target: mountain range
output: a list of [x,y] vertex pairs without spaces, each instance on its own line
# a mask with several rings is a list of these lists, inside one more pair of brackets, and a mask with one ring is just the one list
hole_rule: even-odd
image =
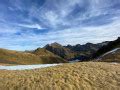
[[37,48],[36,50],[30,51],[26,51],[22,52],[20,51],[16,51],[4,49],[0,49],[0,64],[41,64],[64,63],[71,61],[91,61],[89,60],[98,61],[103,61],[116,62],[120,62],[120,36],[117,40],[111,41],[106,41],[101,43],[95,44],[91,43],[87,43],[83,45],[78,44],[73,46],[71,45],[63,46],[60,44],[56,42],[54,43],[45,45],[43,48]]
[[85,60],[89,59],[90,56],[103,46],[108,44],[108,41],[104,42],[96,44],[89,43],[82,45],[78,44],[73,46],[71,45],[63,46],[58,43],[56,43],[56,42],[51,44],[47,44],[44,48],[53,53],[69,61],[70,60],[76,60],[77,59],[83,61],[81,60]]

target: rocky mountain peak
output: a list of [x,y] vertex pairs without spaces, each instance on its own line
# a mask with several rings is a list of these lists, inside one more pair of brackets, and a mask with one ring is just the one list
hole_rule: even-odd
[[62,45],[56,42],[55,42],[51,44],[49,45],[51,46],[62,46]]

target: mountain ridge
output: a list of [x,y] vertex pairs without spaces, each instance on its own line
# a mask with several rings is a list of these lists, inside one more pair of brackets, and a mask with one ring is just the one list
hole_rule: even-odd
[[92,58],[95,58],[100,56],[100,55],[105,53],[115,48],[120,47],[120,37],[117,37],[119,38],[113,41],[111,41],[106,45],[105,45],[99,49],[99,50],[92,55]]
[[70,60],[74,60],[78,59],[83,60],[88,59],[89,56],[95,52],[101,47],[104,45],[105,45],[109,42],[107,41],[105,42],[99,43],[97,44],[87,43],[83,45],[78,44],[71,46],[73,45],[62,46],[61,44],[54,42],[56,43],[47,44],[47,45],[42,48],[44,48],[53,53],[65,59]]
[[92,59],[97,59],[97,61],[101,61],[112,62],[120,62],[120,37],[117,37],[119,38],[115,40],[110,42],[106,45],[105,45],[102,47],[96,52],[92,55]]
[[[3,49],[0,49],[0,63],[15,64],[42,64],[59,63],[65,63],[71,61],[90,61],[90,60],[98,58],[104,54],[118,47],[120,47],[120,36],[117,40],[113,41],[106,41],[101,43],[95,44],[91,43],[87,43],[83,45],[78,44],[74,45],[71,45],[63,46],[60,44],[56,42],[54,43],[48,44],[42,48],[38,48],[34,50],[30,51],[19,51]],[[108,58],[111,56],[106,56],[106,58]],[[117,54],[119,54],[118,52],[117,50]],[[112,53],[111,55],[113,55]],[[101,59],[100,61],[102,61]]]

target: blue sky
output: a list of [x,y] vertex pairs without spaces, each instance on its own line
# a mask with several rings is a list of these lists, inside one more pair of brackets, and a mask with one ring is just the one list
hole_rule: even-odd
[[41,47],[49,43],[57,42],[63,45],[72,44],[70,45],[80,44],[84,44],[88,42],[97,43],[108,40],[113,40],[120,36],[120,0],[0,0],[0,40],[1,40],[0,44],[0,48],[3,48],[15,50],[30,50],[34,49],[38,47]]

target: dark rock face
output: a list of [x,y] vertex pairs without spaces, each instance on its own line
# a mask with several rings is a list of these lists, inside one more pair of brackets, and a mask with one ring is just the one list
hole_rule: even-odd
[[99,57],[98,57],[97,61],[106,62],[115,62],[120,63],[120,48],[116,48],[104,54]]
[[65,46],[65,47],[70,49],[74,51],[81,51],[79,52],[84,51],[88,51],[92,52],[93,50],[93,52],[97,50],[101,47],[108,44],[108,42],[105,42],[96,44],[89,43],[82,45],[78,44],[74,46],[68,45],[69,46]]
[[44,47],[44,48],[53,53],[63,58],[67,59],[69,54],[72,53],[71,50],[68,49],[57,43],[51,43],[53,44],[49,44]]
[[97,52],[92,55],[92,58],[96,58],[104,54],[105,53],[110,51],[116,48],[119,48],[120,46],[120,36],[117,40],[109,42],[107,45],[105,45],[98,50]]
[[74,46],[69,47],[71,46],[64,46],[67,48],[72,49],[70,50],[75,51],[78,52],[76,51],[81,52],[85,52],[83,51],[89,52],[87,51],[93,52],[97,50],[102,46],[98,44],[86,43],[88,44],[82,45],[78,44]]
[[96,44],[88,43],[84,45],[76,44],[78,45],[73,46],[71,45],[63,46],[55,42],[56,43],[49,44],[44,47],[44,48],[53,53],[65,59],[70,60],[77,60],[75,59],[84,60],[88,60],[90,55],[97,51],[98,49],[104,45],[105,45],[109,42],[100,43]]

